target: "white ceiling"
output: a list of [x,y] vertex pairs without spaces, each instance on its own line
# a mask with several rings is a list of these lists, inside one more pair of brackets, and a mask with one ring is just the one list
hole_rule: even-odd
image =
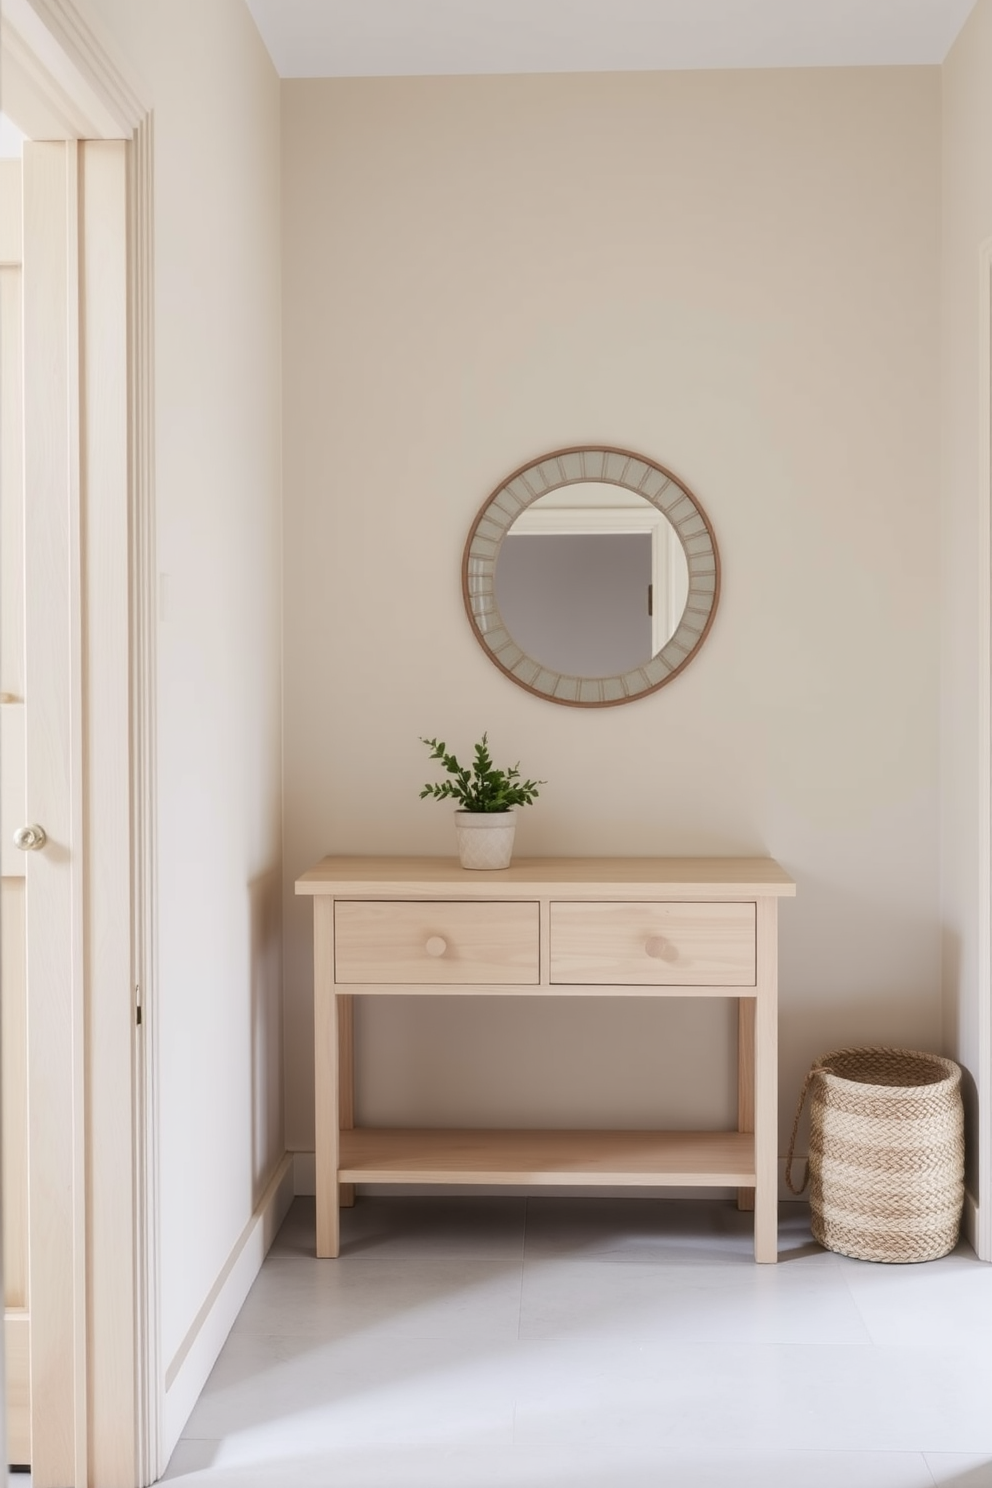
[[976,0],[246,0],[280,75],[287,77],[414,75],[777,67],[939,64],[943,61]]

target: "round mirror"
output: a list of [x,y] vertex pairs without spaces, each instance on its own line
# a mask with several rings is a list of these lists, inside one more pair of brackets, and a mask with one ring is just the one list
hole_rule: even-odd
[[463,558],[463,595],[474,632],[490,659],[517,684],[551,701],[572,706],[611,706],[634,700],[664,686],[689,662],[710,630],[719,594],[720,564],[714,535],[704,512],[687,488],[666,469],[643,457],[612,448],[598,447],[556,451],[512,474],[487,500],[470,531]]

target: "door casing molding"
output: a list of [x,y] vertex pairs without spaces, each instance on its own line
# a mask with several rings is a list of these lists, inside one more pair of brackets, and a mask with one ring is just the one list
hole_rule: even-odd
[[160,1269],[158,1245],[158,1106],[156,805],[157,799],[157,572],[155,508],[153,119],[150,112],[136,127],[130,153],[129,213],[130,399],[131,606],[130,619],[131,701],[132,963],[136,1005],[134,1068],[136,1311],[136,1445],[140,1483],[153,1483],[168,1465],[161,1458],[165,1386],[160,1343]]
[[112,51],[108,38],[100,33],[72,0],[4,0],[0,29],[0,45],[4,107],[29,137],[47,138],[129,139],[149,111],[144,94]]

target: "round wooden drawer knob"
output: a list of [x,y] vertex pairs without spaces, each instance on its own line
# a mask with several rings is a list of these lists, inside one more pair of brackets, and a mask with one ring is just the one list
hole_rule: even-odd
[[646,942],[645,948],[648,955],[656,959],[666,959],[667,944],[666,940],[660,936],[651,936]]
[[427,939],[425,947],[428,955],[437,958],[443,956],[447,949],[447,942],[442,936],[432,936]]

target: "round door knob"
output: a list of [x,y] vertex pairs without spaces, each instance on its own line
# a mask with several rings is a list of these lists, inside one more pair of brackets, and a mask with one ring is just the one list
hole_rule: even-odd
[[430,936],[426,942],[425,949],[430,956],[437,958],[443,956],[447,949],[447,942],[442,936]]
[[645,948],[648,955],[657,959],[664,959],[666,954],[666,949],[667,943],[663,937],[659,936],[651,936],[646,942]]
[[13,837],[14,844],[23,851],[34,851],[43,847],[47,841],[47,837],[43,828],[37,824],[30,824],[16,830]]

